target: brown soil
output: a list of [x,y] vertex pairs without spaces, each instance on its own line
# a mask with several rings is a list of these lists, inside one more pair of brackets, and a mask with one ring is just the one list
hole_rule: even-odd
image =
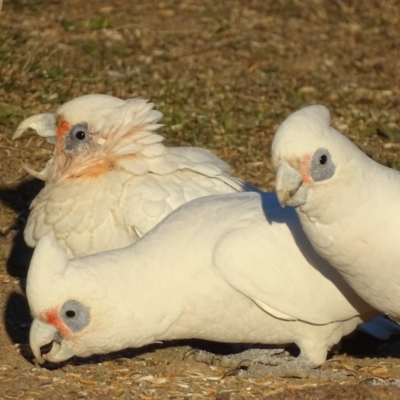
[[[63,0],[16,0],[5,2],[0,18],[0,309],[4,317],[0,325],[0,398],[36,399],[51,398],[213,399],[226,400],[269,397],[279,399],[400,399],[400,388],[360,384],[352,376],[337,382],[273,378],[251,379],[221,378],[226,370],[181,359],[189,346],[210,345],[195,343],[171,343],[83,360],[75,359],[58,367],[34,365],[28,344],[30,317],[24,293],[24,280],[31,253],[21,240],[30,202],[41,188],[40,182],[30,179],[21,167],[24,163],[39,170],[50,155],[51,147],[34,135],[14,142],[9,139],[19,122],[29,115],[54,109],[66,100],[86,93],[106,93],[125,98],[139,96],[151,99],[164,114],[165,134],[169,145],[194,145],[209,148],[232,165],[236,175],[264,189],[272,189],[273,175],[269,160],[271,138],[278,124],[293,110],[310,103],[322,103],[330,108],[334,125],[353,140],[371,157],[394,168],[398,167],[399,132],[400,8],[396,0],[362,2],[333,0],[290,1],[249,0],[245,1],[177,0],[130,2],[119,0]],[[321,368],[345,368],[357,372],[361,380],[375,376],[386,379],[400,378],[399,342],[381,343],[358,334],[343,343],[341,350]]]

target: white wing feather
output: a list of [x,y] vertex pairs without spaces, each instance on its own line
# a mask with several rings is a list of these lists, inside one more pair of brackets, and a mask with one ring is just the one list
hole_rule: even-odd
[[[265,224],[253,224],[245,228],[238,228],[227,235],[221,243],[215,256],[216,263],[221,268],[228,283],[233,287],[255,301],[264,310],[278,318],[289,320],[299,320],[314,324],[322,324],[350,319],[370,308],[353,291],[330,265],[315,253],[302,230],[295,212],[281,209],[274,195],[264,196],[264,212],[272,227],[265,226]],[[231,251],[238,248],[244,249],[241,253]],[[294,239],[297,246],[287,245]],[[340,295],[339,289],[348,299]],[[310,268],[309,262],[315,267]]]

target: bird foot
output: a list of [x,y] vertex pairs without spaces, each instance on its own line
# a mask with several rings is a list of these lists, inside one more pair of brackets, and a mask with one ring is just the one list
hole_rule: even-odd
[[381,386],[395,386],[400,387],[400,379],[386,379],[374,376],[375,377],[365,379],[361,383],[360,381],[360,385],[364,385]]
[[341,380],[346,377],[352,376],[358,380],[358,376],[355,372],[346,370],[336,371],[329,371],[317,369],[306,357],[300,355],[299,357],[292,359],[280,357],[275,364],[268,363],[253,362],[242,362],[239,366],[232,370],[227,372],[224,377],[227,376],[236,376],[242,378],[255,378],[270,375],[276,377],[287,378],[318,379]]
[[237,354],[223,355],[214,354],[203,350],[191,349],[184,355],[184,359],[192,355],[196,361],[231,369],[224,374],[223,378],[230,376],[236,376],[240,378],[257,378],[269,375],[276,377],[287,378],[316,379],[325,379],[340,380],[349,376],[353,376],[358,380],[358,376],[355,372],[346,370],[334,371],[329,371],[317,369],[315,364],[309,361],[307,357],[300,355],[296,357],[291,356],[285,349],[250,349]]
[[212,365],[215,365],[227,368],[239,369],[243,366],[247,366],[249,364],[257,364],[279,365],[281,359],[287,361],[294,358],[284,349],[250,349],[239,353],[226,355],[221,355],[202,350],[191,349],[184,355],[184,359],[194,354],[194,359],[197,361]]

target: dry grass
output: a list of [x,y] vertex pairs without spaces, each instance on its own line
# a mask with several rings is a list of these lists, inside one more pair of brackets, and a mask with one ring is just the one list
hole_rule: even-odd
[[[96,364],[68,365],[55,371],[34,368],[17,351],[12,342],[26,343],[29,318],[25,300],[14,292],[21,293],[19,277],[23,279],[29,254],[16,254],[15,239],[21,241],[20,234],[30,201],[41,186],[24,181],[23,162],[39,169],[49,156],[50,147],[35,137],[12,142],[10,136],[22,118],[35,113],[53,110],[66,100],[86,93],[106,93],[125,98],[139,96],[151,99],[164,114],[165,134],[169,145],[194,145],[209,148],[232,165],[236,175],[266,189],[272,189],[273,177],[269,161],[269,149],[272,135],[278,124],[292,111],[307,104],[322,103],[330,108],[334,125],[351,138],[372,157],[392,167],[400,166],[398,156],[400,129],[399,99],[400,41],[400,8],[397,1],[299,0],[159,1],[128,2],[121,0],[99,1],[14,0],[4,3],[0,19],[0,302],[6,323],[0,327],[0,345],[4,354],[0,366],[0,396],[12,398],[76,397],[99,398],[206,398],[231,399],[259,398],[286,390],[294,385],[296,389],[318,383],[287,380],[238,381],[229,377],[221,383],[214,379],[224,372],[180,361],[178,349],[173,347],[151,355],[145,361],[112,359]],[[365,377],[373,375],[381,362],[387,362],[387,377],[399,377],[399,363],[396,359],[368,360],[340,356],[338,363],[345,363]]]

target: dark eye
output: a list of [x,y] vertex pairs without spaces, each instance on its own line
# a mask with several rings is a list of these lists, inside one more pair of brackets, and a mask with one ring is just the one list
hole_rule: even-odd
[[74,132],[74,134],[75,138],[81,141],[85,139],[86,137],[86,133],[84,131],[80,130],[76,132]]
[[321,156],[319,160],[319,161],[321,165],[325,165],[327,161],[328,160],[327,155],[326,156],[325,154]]
[[65,313],[66,317],[69,318],[74,318],[76,315],[75,311],[71,310],[67,310]]

